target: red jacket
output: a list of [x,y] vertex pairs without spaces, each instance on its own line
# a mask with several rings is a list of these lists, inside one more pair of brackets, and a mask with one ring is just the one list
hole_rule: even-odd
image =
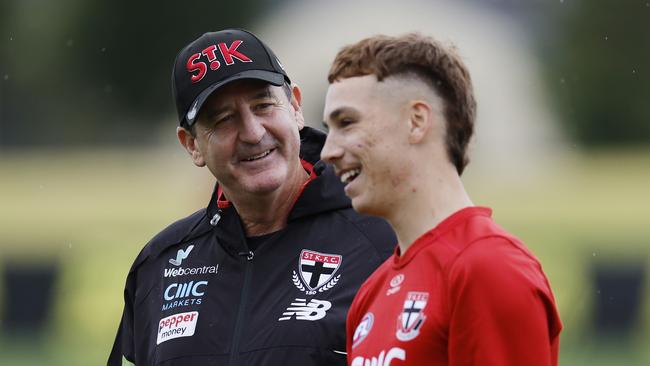
[[353,366],[375,365],[380,366],[416,365],[483,366],[546,366],[557,365],[558,359],[559,334],[562,327],[550,287],[539,262],[521,242],[496,225],[490,217],[491,210],[472,206],[457,212],[415,241],[402,257],[398,251],[382,265],[364,284],[355,298],[347,319],[347,337],[348,362]]

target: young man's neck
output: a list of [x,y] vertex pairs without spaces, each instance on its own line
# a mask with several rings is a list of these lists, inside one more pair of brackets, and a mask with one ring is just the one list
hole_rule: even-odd
[[409,193],[402,198],[397,205],[388,220],[396,233],[402,256],[418,238],[435,227],[454,213],[466,207],[474,206],[465,190],[460,178],[455,174],[445,179],[435,180],[427,179],[423,176],[413,179],[410,183]]
[[237,210],[243,224],[245,232],[247,237],[263,235],[278,231],[286,227],[289,214],[302,190],[305,183],[309,177],[308,173],[301,166],[287,180],[279,189],[272,193],[260,195],[244,195],[230,199]]

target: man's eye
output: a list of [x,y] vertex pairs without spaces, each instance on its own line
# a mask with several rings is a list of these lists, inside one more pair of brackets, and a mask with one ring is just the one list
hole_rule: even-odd
[[260,103],[256,105],[255,105],[254,109],[257,111],[262,111],[270,109],[274,104],[272,103]]
[[349,118],[344,118],[340,120],[339,121],[339,126],[342,128],[344,128],[354,123],[355,122],[353,119]]
[[229,115],[217,116],[216,116],[213,118],[211,120],[213,126],[216,126],[225,122],[232,120],[233,116],[232,114],[227,114]]

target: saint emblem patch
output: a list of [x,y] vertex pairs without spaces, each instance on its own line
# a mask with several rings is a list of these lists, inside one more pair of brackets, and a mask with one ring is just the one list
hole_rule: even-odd
[[308,295],[312,295],[318,292],[323,292],[328,290],[335,286],[341,275],[335,276],[335,275],[341,264],[343,256],[339,255],[321,253],[306,249],[303,249],[300,255],[298,273],[293,270],[293,283],[300,291],[304,291]]
[[352,347],[353,349],[363,341],[367,337],[371,330],[374,322],[374,316],[372,312],[367,312],[364,316],[361,321],[358,325],[354,333]]
[[397,320],[397,328],[396,337],[401,341],[409,341],[418,336],[423,323],[427,319],[423,311],[426,306],[429,296],[428,292],[408,292],[403,306],[403,310]]

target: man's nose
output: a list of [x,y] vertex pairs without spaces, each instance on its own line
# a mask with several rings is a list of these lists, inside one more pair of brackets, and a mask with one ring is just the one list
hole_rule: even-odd
[[243,142],[251,144],[255,144],[259,143],[265,134],[266,130],[263,124],[263,119],[248,110],[241,115],[240,127],[239,132],[239,139]]
[[321,159],[327,163],[332,163],[336,160],[342,157],[343,153],[343,149],[341,147],[338,142],[338,137],[334,133],[330,132],[327,136],[325,143],[321,151]]

